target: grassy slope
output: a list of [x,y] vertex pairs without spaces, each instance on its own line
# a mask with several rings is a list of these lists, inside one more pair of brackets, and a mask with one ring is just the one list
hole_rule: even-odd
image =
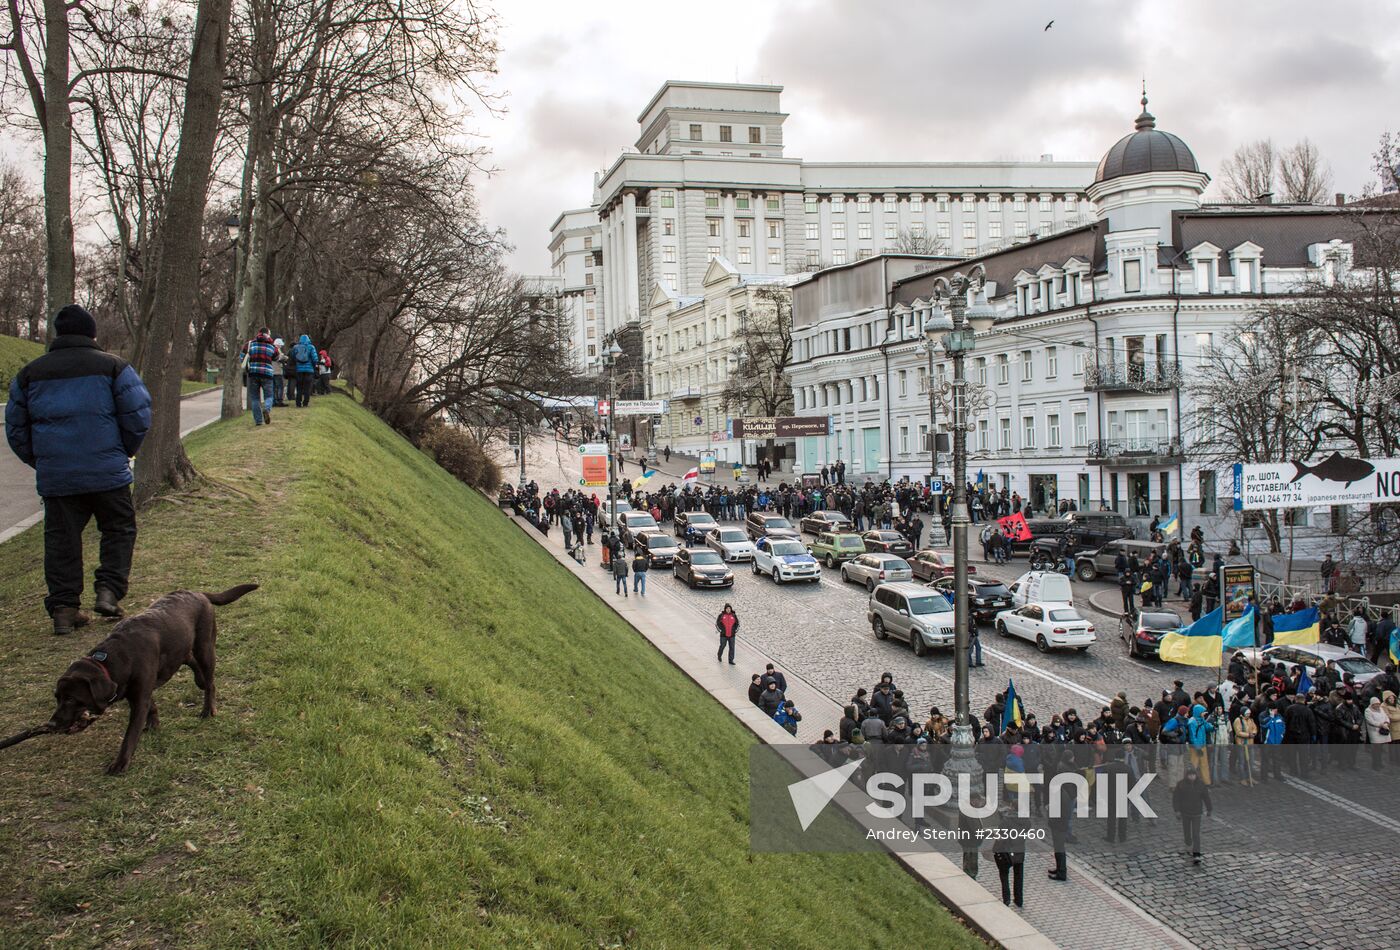
[[0,403],[7,399],[11,379],[26,364],[36,358],[44,352],[44,344],[7,335],[0,334]]
[[[159,693],[163,731],[146,737],[126,778],[108,779],[100,771],[119,741],[120,721],[103,721],[79,737],[43,738],[0,754],[0,918],[14,943],[226,945],[356,943],[701,946],[769,944],[971,946],[974,942],[922,888],[880,855],[751,855],[747,848],[747,733],[487,504],[346,399],[337,396],[258,431],[241,422],[215,424],[188,439],[189,454],[214,481],[143,513],[132,605],[179,585],[217,590],[252,578],[265,587],[221,613],[220,717],[198,721],[195,687],[183,671]],[[44,631],[39,533],[32,531],[0,547],[0,734],[43,718],[57,673],[101,634],[57,642]]]

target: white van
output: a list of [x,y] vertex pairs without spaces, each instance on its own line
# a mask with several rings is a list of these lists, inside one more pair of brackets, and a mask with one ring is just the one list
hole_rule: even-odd
[[1029,603],[1074,604],[1072,587],[1070,579],[1061,573],[1050,571],[1031,571],[1024,574],[1010,586],[1013,607],[1020,608]]

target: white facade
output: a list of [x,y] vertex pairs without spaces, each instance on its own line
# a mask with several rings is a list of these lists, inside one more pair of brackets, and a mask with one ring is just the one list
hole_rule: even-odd
[[550,246],[552,275],[561,282],[562,306],[572,328],[571,343],[577,370],[582,371],[596,363],[599,352],[598,344],[597,297],[601,259],[597,218],[591,208],[564,211],[552,225]]
[[[638,117],[641,132],[635,147],[595,178],[593,202],[588,212],[565,212],[551,229],[551,249],[568,244],[570,230],[582,236],[589,227],[602,259],[595,278],[595,332],[600,337],[645,315],[653,285],[662,282],[681,296],[699,294],[710,260],[721,255],[747,274],[782,275],[855,261],[903,246],[911,236],[927,238],[942,252],[963,257],[1091,221],[1086,189],[1093,175],[1093,163],[1044,161],[975,163],[811,163],[785,156],[778,86],[667,82]],[[562,260],[556,250],[556,273],[569,262],[567,249]]]

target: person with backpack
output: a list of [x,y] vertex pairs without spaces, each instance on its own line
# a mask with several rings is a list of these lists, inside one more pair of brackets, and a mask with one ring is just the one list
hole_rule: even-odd
[[319,355],[307,334],[302,334],[291,350],[291,359],[296,377],[296,407],[301,408],[309,405],[316,370],[319,360]]

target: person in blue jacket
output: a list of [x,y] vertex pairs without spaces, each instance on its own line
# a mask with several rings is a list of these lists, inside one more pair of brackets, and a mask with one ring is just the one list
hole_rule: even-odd
[[8,445],[24,463],[36,469],[36,488],[44,503],[46,604],[56,634],[67,634],[91,621],[80,609],[83,583],[82,534],[89,520],[95,517],[101,535],[99,564],[95,573],[95,612],[107,617],[121,617],[120,601],[126,594],[137,530],[130,486],[133,479],[129,458],[135,456],[151,424],[150,395],[136,371],[123,360],[97,346],[95,318],[79,305],[62,307],[53,320],[55,336],[46,353],[23,367],[11,382],[5,416]]
[[291,359],[297,379],[296,407],[308,406],[319,360],[319,353],[307,334],[302,334],[291,350]]

